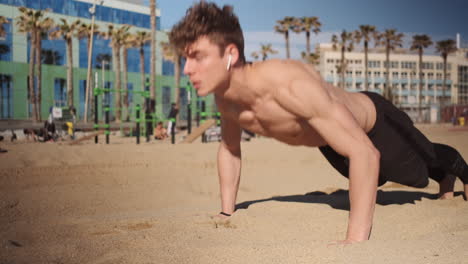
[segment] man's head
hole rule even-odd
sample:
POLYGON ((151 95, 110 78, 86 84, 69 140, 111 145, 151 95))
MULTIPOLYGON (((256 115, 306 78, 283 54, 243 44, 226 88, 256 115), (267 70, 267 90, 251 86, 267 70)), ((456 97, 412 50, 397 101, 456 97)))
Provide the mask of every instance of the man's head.
POLYGON ((243 34, 237 16, 234 14, 231 6, 225 6, 221 9, 216 4, 212 3, 201 2, 194 5, 188 9, 186 15, 179 23, 175 25, 170 34, 170 42, 176 47, 177 51, 187 58, 184 71, 190 78, 199 95, 205 95, 214 91, 214 90, 228 81, 230 69, 235 66, 242 65, 245 63, 243 34))

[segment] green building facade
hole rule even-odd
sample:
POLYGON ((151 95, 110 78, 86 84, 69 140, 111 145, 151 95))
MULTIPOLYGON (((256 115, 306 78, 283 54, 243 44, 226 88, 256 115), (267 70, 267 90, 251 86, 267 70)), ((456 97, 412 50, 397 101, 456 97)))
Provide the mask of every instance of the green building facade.
MULTIPOLYGON (((0 119, 26 120, 31 119, 32 107, 29 102, 28 79, 29 55, 30 45, 26 34, 19 33, 16 19, 20 14, 18 7, 22 6, 38 9, 49 9, 45 16, 52 18, 57 24, 62 17, 70 23, 78 19, 82 22, 91 24, 91 18, 88 10, 92 5, 92 0, 0 0, 0 16, 6 17, 10 23, 2 25, 7 33, 0 41, 0 119)), ((41 107, 40 112, 42 120, 48 117, 50 107, 69 107, 66 103, 67 78, 66 47, 64 40, 51 40, 45 37, 42 41, 41 107)), ((126 24, 132 25, 130 32, 143 31, 150 32, 149 15, 149 8, 114 0, 105 0, 102 6, 98 5, 96 9, 96 23, 101 31, 106 31, 109 23, 117 27, 126 24)), ((176 99, 173 63, 163 59, 160 43, 168 41, 167 33, 160 30, 160 16, 157 16, 156 87, 156 115, 158 119, 165 119, 170 110, 170 106, 176 99)), ((87 64, 87 40, 74 38, 72 43, 73 69, 73 105, 77 110, 77 116, 79 120, 83 119, 86 84, 87 64)), ((109 45, 110 41, 97 36, 93 45, 93 80, 97 80, 97 87, 115 89, 115 72, 113 66, 112 50, 109 45)), ((145 99, 140 92, 149 89, 147 81, 142 85, 138 48, 129 48, 127 66, 128 64, 129 115, 133 120, 136 105, 145 105, 145 99)), ((192 95, 192 112, 195 113, 204 100, 208 112, 216 112, 213 96, 201 98, 197 97, 186 76, 182 76, 180 82, 180 97, 181 105, 180 118, 186 121, 187 115, 185 110, 188 102, 188 92, 192 95)), ((112 92, 106 97, 102 94, 98 96, 99 108, 97 112, 101 121, 103 116, 103 106, 108 99, 115 103, 116 93, 112 92)), ((150 51, 150 44, 144 47, 145 55, 145 79, 149 81, 150 51)), ((88 119, 92 118, 93 106, 89 106, 88 119)), ((127 113, 123 109, 122 114, 123 121, 127 113)), ((123 72, 121 76, 123 90, 123 72)), ((111 115, 115 114, 114 108, 111 115)))

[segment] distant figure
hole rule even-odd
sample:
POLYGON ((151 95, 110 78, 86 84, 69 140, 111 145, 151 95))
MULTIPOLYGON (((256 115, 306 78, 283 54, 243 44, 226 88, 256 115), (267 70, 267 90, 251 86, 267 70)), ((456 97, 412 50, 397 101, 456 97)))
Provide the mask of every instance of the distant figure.
POLYGON ((157 140, 162 140, 168 137, 167 131, 164 127, 162 122, 158 122, 158 123, 154 129, 154 138, 157 140))
POLYGON ((15 130, 11 130, 12 134, 11 138, 11 142, 13 142, 17 140, 17 136, 14 131, 15 130))
MULTIPOLYGON (((6 153, 7 151, 7 150, 0 148, 0 153, 6 153)), ((0 141, 3 141, 4 137, 0 135, 0 141)))
POLYGON ((176 123, 171 120, 174 119, 175 119, 177 115, 179 110, 174 102, 173 104, 172 102, 170 112, 168 116, 169 121, 168 124, 167 132, 170 134, 172 133, 172 129, 174 125, 174 130, 176 129, 175 124, 176 123))

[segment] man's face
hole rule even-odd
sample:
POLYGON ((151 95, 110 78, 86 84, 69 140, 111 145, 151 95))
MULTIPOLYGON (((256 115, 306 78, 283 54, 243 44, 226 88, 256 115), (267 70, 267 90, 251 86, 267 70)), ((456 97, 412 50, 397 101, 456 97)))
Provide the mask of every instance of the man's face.
POLYGON ((228 61, 225 56, 220 56, 219 48, 206 37, 201 37, 186 48, 186 63, 184 69, 184 74, 188 75, 199 96, 204 96, 215 91, 219 87, 225 83, 228 77, 227 65, 228 61))

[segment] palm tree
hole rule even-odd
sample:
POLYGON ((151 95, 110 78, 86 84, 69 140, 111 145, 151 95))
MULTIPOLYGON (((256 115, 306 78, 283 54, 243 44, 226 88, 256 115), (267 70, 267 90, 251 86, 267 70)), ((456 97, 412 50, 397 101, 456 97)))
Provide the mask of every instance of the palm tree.
POLYGON ((156 4, 156 0, 150 0, 150 13, 151 35, 151 57, 150 64, 151 62, 150 71, 150 104, 149 108, 150 112, 155 112, 156 96, 156 65, 155 67, 156 59, 156 4))
POLYGON ((446 39, 448 40, 444 40, 436 42, 436 49, 438 53, 442 56, 443 60, 443 71, 444 69, 443 78, 443 87, 441 105, 441 109, 442 109, 445 98, 445 94, 447 77, 447 58, 449 54, 457 51, 456 43, 455 41, 451 39, 446 39))
POLYGON ((0 37, 5 37, 6 35, 6 31, 4 27, 2 26, 5 24, 9 24, 9 22, 7 18, 3 16, 0 16, 0 37))
POLYGON ((390 76, 389 70, 390 68, 390 51, 394 50, 398 47, 402 47, 402 45, 404 34, 402 33, 397 33, 396 29, 386 29, 385 31, 376 35, 376 46, 380 46, 385 47, 386 53, 386 84, 383 93, 384 97, 393 102, 393 98, 389 80, 390 76))
POLYGON ((265 61, 268 57, 269 54, 276 54, 279 52, 272 48, 272 44, 261 44, 261 49, 258 51, 252 52, 251 55, 254 59, 259 59, 260 55, 262 57, 262 61, 265 61))
POLYGON ((339 87, 343 88, 344 90, 345 86, 345 72, 347 67, 347 63, 345 57, 345 53, 346 51, 350 52, 354 49, 353 34, 352 32, 348 32, 345 30, 343 30, 340 36, 340 39, 338 39, 338 36, 334 34, 332 37, 333 49, 337 50, 339 46, 341 50, 341 62, 339 66, 337 66, 338 73, 340 73, 340 80, 339 87))
POLYGON ((364 51, 365 59, 364 57, 365 73, 365 81, 364 90, 367 91, 368 89, 368 44, 371 40, 373 38, 375 39, 378 33, 375 26, 371 25, 359 25, 359 30, 355 31, 355 35, 356 43, 360 43, 362 39, 363 41, 364 39, 364 51))
POLYGON ((180 92, 179 94, 180 79, 181 57, 176 50, 173 45, 170 44, 166 42, 161 42, 162 49, 163 53, 163 56, 165 60, 173 62, 174 66, 175 91, 175 99, 176 109, 180 109, 180 92))
POLYGON ((320 54, 318 53, 313 53, 301 52, 301 56, 304 61, 309 64, 318 65, 320 61, 320 54))
POLYGON ((317 19, 319 18, 314 16, 312 17, 303 17, 296 21, 295 25, 294 25, 292 30, 297 33, 305 32, 306 34, 306 48, 307 54, 311 54, 311 48, 310 37, 311 31, 315 33, 316 35, 320 32, 321 22, 317 19))
POLYGON ((142 87, 142 91, 144 91, 145 84, 146 80, 145 75, 145 61, 144 48, 147 43, 151 41, 151 35, 149 32, 145 31, 137 31, 133 36, 133 40, 134 46, 139 48, 140 63, 141 83, 142 87))
POLYGON ((258 52, 255 51, 251 53, 251 57, 255 60, 258 60, 260 55, 259 56, 258 52))
POLYGON ((296 19, 293 17, 287 16, 282 20, 278 20, 277 23, 274 28, 275 32, 279 33, 284 35, 286 43, 286 56, 288 60, 290 57, 289 38, 289 30, 293 27, 296 22, 296 19))
POLYGON ((426 35, 414 35, 413 38, 412 44, 410 48, 412 50, 416 50, 418 51, 419 59, 419 75, 418 108, 418 115, 419 121, 422 121, 422 111, 421 107, 422 101, 423 79, 423 53, 424 49, 432 45, 432 41, 430 37, 426 35))
POLYGON ((17 19, 18 32, 28 34, 30 41, 30 51, 29 74, 29 88, 30 102, 33 107, 32 112, 32 116, 35 121, 40 121, 41 119, 40 111, 41 107, 41 86, 42 76, 41 58, 42 46, 41 48, 42 38, 49 30, 53 25, 53 19, 44 17, 46 10, 36 10, 23 7, 19 7, 20 14, 17 19), (37 77, 37 89, 34 89, 34 81, 37 77), (35 72, 34 67, 37 63, 37 72, 35 72))
POLYGON ((115 28, 112 24, 108 26, 108 31, 104 34, 104 38, 111 39, 111 45, 112 49, 115 75, 115 90, 117 91, 115 104, 116 108, 116 123, 121 121, 121 90, 122 92, 121 85, 121 50, 125 36, 128 32, 130 28, 130 25, 125 25, 119 28, 115 28))
MULTIPOLYGON (((78 33, 77 35, 79 39, 87 38, 87 54, 90 54, 91 46, 91 35, 96 34, 100 34, 99 29, 99 25, 95 24, 90 24, 82 23, 78 29, 78 33)), ((87 123, 88 115, 88 108, 90 101, 90 95, 93 85, 92 87, 93 80, 91 77, 86 85, 85 97, 84 118, 84 122, 87 123)), ((92 60, 92 56, 88 56, 88 64, 90 65, 92 60)))
POLYGON ((77 30, 80 25, 80 20, 77 20, 70 24, 65 19, 61 18, 60 20, 62 24, 58 25, 58 26, 54 31, 50 32, 49 36, 53 39, 63 38, 65 40, 67 48, 67 104, 70 108, 73 104, 73 59, 72 52, 73 48, 72 43, 73 37, 76 36, 77 30))

